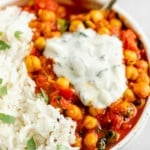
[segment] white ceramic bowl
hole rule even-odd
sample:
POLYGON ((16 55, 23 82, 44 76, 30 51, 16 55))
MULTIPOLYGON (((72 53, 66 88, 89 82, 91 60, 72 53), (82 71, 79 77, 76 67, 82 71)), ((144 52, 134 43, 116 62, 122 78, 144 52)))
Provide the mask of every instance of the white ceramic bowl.
MULTIPOLYGON (((141 116, 137 123, 135 125, 129 133, 117 144, 111 149, 114 150, 120 150, 126 145, 130 142, 131 142, 134 137, 137 136, 140 131, 144 126, 144 125, 148 119, 148 118, 150 115, 150 97, 149 97, 146 104, 141 116)), ((118 12, 120 17, 123 19, 125 24, 130 27, 137 33, 140 38, 140 39, 143 43, 147 53, 148 60, 150 63, 150 41, 149 43, 148 39, 139 26, 131 16, 118 6, 116 4, 113 9, 117 12, 118 12)), ((3 0, 0 2, 0 6, 5 6, 9 4, 11 4, 17 1, 21 1, 19 0, 3 0)))
MULTIPOLYGON (((147 101, 144 109, 141 116, 140 117, 138 121, 129 133, 117 144, 111 149, 113 150, 119 150, 123 149, 123 147, 132 141, 135 136, 139 136, 138 135, 143 127, 150 116, 150 95, 147 101)), ((150 64, 150 42, 146 36, 143 32, 140 27, 132 17, 126 12, 121 8, 119 6, 115 5, 113 9, 117 12, 119 13, 119 15, 123 20, 126 25, 131 28, 136 32, 143 44, 146 50, 147 56, 149 62, 150 64)))

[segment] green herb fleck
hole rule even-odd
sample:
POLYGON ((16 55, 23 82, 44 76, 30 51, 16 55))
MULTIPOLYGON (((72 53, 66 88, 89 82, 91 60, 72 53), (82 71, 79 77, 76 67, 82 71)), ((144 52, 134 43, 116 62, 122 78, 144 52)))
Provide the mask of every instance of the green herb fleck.
POLYGON ((58 144, 56 148, 56 150, 69 150, 67 147, 61 144, 58 144))
POLYGON ((22 34, 24 33, 20 31, 16 31, 15 34, 14 34, 17 39, 20 39, 22 34))
POLYGON ((0 84, 2 84, 3 80, 3 79, 0 78, 0 84))
POLYGON ((111 130, 109 131, 108 132, 106 136, 107 140, 107 144, 113 144, 117 142, 119 138, 119 137, 116 131, 111 130))
POLYGON ((5 123, 9 124, 13 124, 15 122, 16 118, 13 116, 2 113, 0 113, 0 120, 5 123))
POLYGON ((84 33, 82 32, 77 33, 79 34, 79 36, 87 37, 88 36, 84 33))
POLYGON ((44 100, 47 104, 49 99, 47 94, 45 90, 41 88, 40 87, 41 94, 44 99, 44 100))
POLYGON ((107 138, 111 138, 116 136, 116 132, 111 130, 110 130, 107 135, 107 138))
POLYGON ((0 31, 0 36, 4 35, 2 34, 4 33, 0 31))
POLYGON ((98 150, 105 150, 106 148, 106 138, 101 138, 100 140, 99 138, 98 145, 98 150))
POLYGON ((41 93, 37 93, 36 96, 38 98, 42 98, 42 97, 41 93))
POLYGON ((60 19, 57 19, 57 23, 59 27, 61 32, 64 32, 68 29, 69 23, 67 20, 62 19, 58 18, 60 19))
POLYGON ((32 136, 27 142, 27 150, 36 150, 36 145, 34 140, 32 136))
MULTIPOLYGON (((3 95, 7 95, 7 86, 6 85, 1 87, 0 88, 0 97, 5 96, 3 95)), ((0 82, 2 82, 1 80, 0 82)))
POLYGON ((1 40, 0 41, 0 51, 5 50, 10 48, 10 45, 9 45, 5 42, 1 40))

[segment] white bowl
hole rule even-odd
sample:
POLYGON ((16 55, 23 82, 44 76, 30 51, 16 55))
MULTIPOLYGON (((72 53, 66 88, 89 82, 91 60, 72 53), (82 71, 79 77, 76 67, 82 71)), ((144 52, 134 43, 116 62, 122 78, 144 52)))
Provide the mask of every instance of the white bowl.
MULTIPOLYGON (((130 143, 133 139, 134 138, 139 134, 141 130, 144 126, 150 116, 150 95, 149 98, 148 98, 144 109, 138 121, 128 134, 117 144, 110 150, 120 150, 126 145, 130 143)), ((136 32, 143 44, 146 50, 147 57, 150 64, 150 42, 139 26, 133 18, 126 12, 121 8, 119 6, 115 5, 113 8, 115 11, 119 13, 120 18, 122 18, 124 22, 127 26, 131 28, 136 32)))

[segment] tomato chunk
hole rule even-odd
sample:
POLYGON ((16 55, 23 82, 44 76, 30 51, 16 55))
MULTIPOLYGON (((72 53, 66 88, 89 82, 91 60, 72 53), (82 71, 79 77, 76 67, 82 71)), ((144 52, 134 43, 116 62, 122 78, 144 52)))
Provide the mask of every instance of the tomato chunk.
POLYGON ((72 89, 68 88, 66 89, 61 89, 59 90, 61 97, 62 95, 65 99, 69 99, 73 96, 74 92, 72 89))
POLYGON ((136 35, 132 30, 128 29, 129 30, 122 31, 121 36, 121 38, 123 42, 124 48, 134 50, 136 51, 138 49, 137 44, 136 37, 137 39, 136 35))
POLYGON ((105 111, 107 112, 102 116, 101 121, 102 126, 107 128, 114 129, 120 129, 121 126, 123 122, 123 116, 120 115, 111 111, 112 110, 107 110, 109 111, 105 111))

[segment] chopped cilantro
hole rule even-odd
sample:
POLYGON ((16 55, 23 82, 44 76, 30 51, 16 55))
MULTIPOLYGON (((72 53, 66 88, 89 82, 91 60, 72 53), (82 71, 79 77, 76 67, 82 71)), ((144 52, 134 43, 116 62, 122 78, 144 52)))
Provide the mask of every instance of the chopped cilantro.
POLYGON ((0 84, 2 84, 3 80, 3 79, 0 78, 0 84))
POLYGON ((1 97, 7 94, 7 86, 6 85, 1 87, 0 88, 0 97, 1 97))
POLYGON ((10 48, 10 45, 9 45, 5 42, 1 40, 0 41, 0 51, 2 51, 10 48))
POLYGON ((0 36, 4 35, 2 34, 4 33, 0 31, 0 36))
POLYGON ((14 34, 17 39, 20 39, 21 38, 21 34, 22 34, 24 33, 20 31, 16 31, 15 34, 14 34))
POLYGON ((32 136, 27 142, 27 150, 36 150, 36 145, 34 140, 32 136))
POLYGON ((98 145, 98 150, 105 150, 106 148, 106 138, 101 138, 100 140, 99 138, 98 145))
POLYGON ((2 113, 0 113, 0 120, 5 123, 9 124, 13 124, 15 122, 16 118, 13 116, 2 113))
POLYGON ((56 150, 69 150, 67 147, 61 144, 58 144, 56 148, 56 150))
POLYGON ((110 130, 107 135, 107 138, 111 138, 116 136, 116 132, 112 130, 110 130))
POLYGON ((65 32, 68 28, 69 23, 68 22, 67 20, 62 19, 58 18, 60 19, 57 19, 57 23, 59 27, 61 32, 65 32))

